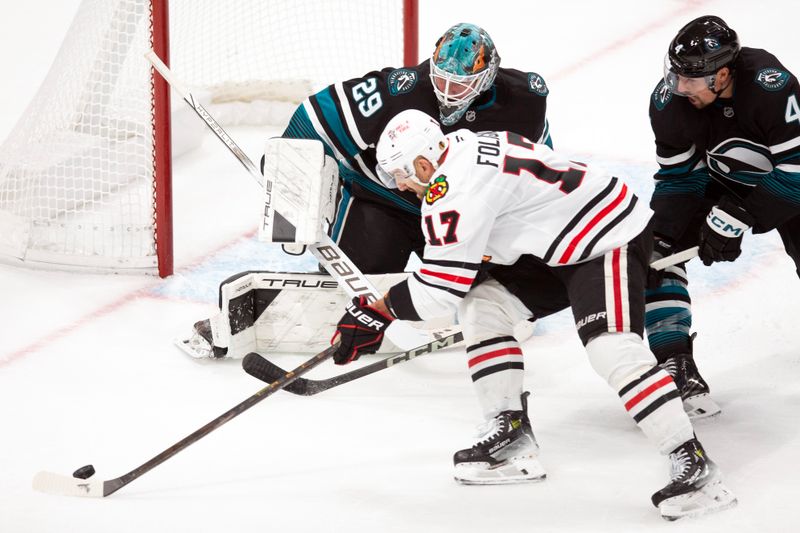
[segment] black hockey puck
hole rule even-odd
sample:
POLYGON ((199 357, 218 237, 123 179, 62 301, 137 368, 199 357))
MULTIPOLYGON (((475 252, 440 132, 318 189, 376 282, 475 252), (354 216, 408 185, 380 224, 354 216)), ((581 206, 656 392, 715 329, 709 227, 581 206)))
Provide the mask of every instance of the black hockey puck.
POLYGON ((93 465, 89 464, 79 468, 72 474, 74 478, 83 479, 87 479, 95 474, 95 470, 93 465))

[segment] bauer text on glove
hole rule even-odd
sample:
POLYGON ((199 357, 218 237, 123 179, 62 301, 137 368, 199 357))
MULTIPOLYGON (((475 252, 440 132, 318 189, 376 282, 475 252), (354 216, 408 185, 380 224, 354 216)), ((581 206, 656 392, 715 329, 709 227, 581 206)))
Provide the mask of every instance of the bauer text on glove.
POLYGON ((362 355, 376 352, 379 348, 383 339, 385 331, 394 318, 380 311, 369 304, 365 296, 355 297, 347 307, 346 312, 338 323, 332 342, 335 342, 338 336, 340 344, 334 356, 335 363, 341 365, 346 364, 357 359, 362 355))

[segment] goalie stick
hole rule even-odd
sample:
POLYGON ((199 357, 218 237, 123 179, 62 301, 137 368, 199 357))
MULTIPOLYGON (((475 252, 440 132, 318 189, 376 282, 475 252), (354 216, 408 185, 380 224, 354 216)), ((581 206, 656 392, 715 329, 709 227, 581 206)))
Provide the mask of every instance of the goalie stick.
MULTIPOLYGON (((267 192, 266 196, 265 211, 270 221, 264 224, 273 226, 273 234, 279 235, 275 242, 282 242, 281 238, 290 243, 294 228, 291 223, 272 208, 271 195, 273 188, 272 178, 261 174, 253 162, 214 118, 195 98, 186 86, 176 78, 171 71, 151 49, 144 55, 154 68, 197 114, 244 167, 255 181, 267 192)), ((314 256, 351 297, 365 295, 371 302, 376 300, 381 296, 356 266, 327 234, 323 234, 322 242, 307 246, 314 256)))
MULTIPOLYGON (((45 493, 69 496, 96 497, 101 498, 112 494, 199 440, 279 390, 285 387, 316 366, 333 356, 338 344, 323 351, 306 361, 290 372, 286 372, 271 383, 232 408, 138 467, 119 477, 108 480, 98 480, 82 479, 45 471, 35 474, 32 485, 34 489, 45 493)), ((83 466, 79 471, 87 469, 83 466)))
MULTIPOLYGON (((392 366, 435 351, 458 344, 463 340, 463 333, 459 330, 454 333, 408 351, 397 354, 363 367, 326 379, 318 380, 298 378, 283 389, 296 395, 310 396, 388 368, 392 366)), ((279 378, 287 372, 257 353, 251 352, 243 358, 242 367, 247 373, 260 380, 269 383, 279 378)))
MULTIPOLYGON (((463 333, 455 328, 451 328, 452 333, 447 336, 416 348, 381 360, 361 368, 332 377, 320 380, 301 378, 296 380, 283 389, 297 395, 310 396, 391 367, 412 359, 459 343, 464 340, 463 333)), ((257 353, 251 352, 243 359, 242 366, 247 373, 260 380, 269 383, 281 377, 286 371, 257 353)), ((689 260, 697 255, 697 246, 652 262, 650 266, 658 270, 689 260)))

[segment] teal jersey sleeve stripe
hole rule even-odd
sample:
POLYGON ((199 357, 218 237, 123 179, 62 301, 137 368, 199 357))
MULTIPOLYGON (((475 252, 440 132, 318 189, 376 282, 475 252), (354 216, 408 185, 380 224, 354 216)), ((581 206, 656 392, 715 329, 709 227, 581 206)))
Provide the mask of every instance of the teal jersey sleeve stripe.
POLYGON ((776 169, 763 177, 761 184, 764 188, 777 197, 784 199, 796 205, 800 205, 800 174, 786 172, 779 169, 776 169))
POLYGON ((335 222, 331 231, 331 238, 336 242, 338 242, 339 236, 342 228, 345 215, 349 207, 351 200, 351 193, 348 187, 341 187, 341 197, 338 209, 334 218, 335 222))
POLYGON ((658 179, 660 172, 656 174, 656 180, 654 196, 681 194, 689 194, 702 197, 705 193, 706 187, 710 180, 710 176, 706 168, 692 172, 687 176, 675 179, 658 179))
POLYGON ((331 157, 335 157, 332 149, 315 130, 310 120, 306 111, 305 106, 300 105, 292 116, 288 125, 283 133, 282 137, 286 138, 319 140, 323 144, 325 154, 331 157))
POLYGON ((549 148, 553 149, 553 144, 552 139, 550 134, 549 121, 545 118, 544 125, 544 134, 543 143, 549 147, 549 148))
POLYGON ((322 111, 325 122, 331 129, 346 152, 347 157, 353 157, 360 152, 353 142, 347 132, 343 124, 339 115, 337 106, 332 96, 330 86, 316 94, 316 99, 322 111))

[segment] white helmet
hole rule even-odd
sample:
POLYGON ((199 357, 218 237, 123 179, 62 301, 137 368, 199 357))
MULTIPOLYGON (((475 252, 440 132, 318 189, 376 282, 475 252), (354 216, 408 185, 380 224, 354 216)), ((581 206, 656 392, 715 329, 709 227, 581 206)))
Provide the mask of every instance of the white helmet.
POLYGON ((376 157, 378 162, 379 176, 386 186, 390 188, 397 188, 397 180, 413 178, 416 182, 414 162, 417 157, 421 156, 430 161, 434 168, 438 168, 438 160, 447 148, 448 142, 437 121, 422 111, 411 109, 399 113, 388 122, 379 139, 376 149, 376 157))

